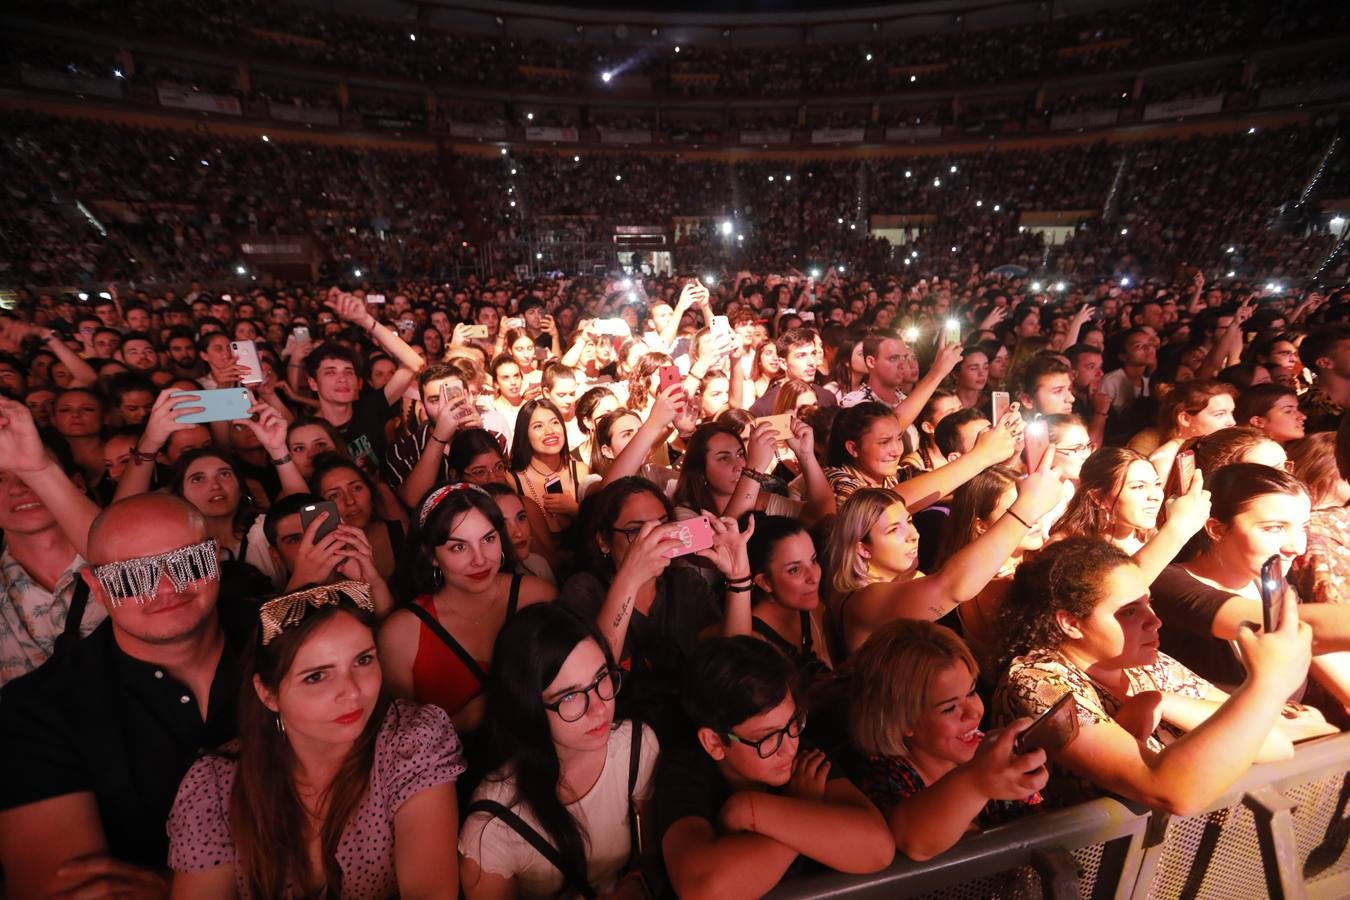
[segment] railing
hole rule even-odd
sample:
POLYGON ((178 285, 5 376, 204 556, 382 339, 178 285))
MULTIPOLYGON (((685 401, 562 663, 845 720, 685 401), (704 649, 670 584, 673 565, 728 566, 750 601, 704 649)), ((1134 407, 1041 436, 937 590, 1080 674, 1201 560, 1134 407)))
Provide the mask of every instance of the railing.
POLYGON ((870 876, 847 876, 836 873, 807 876, 784 883, 769 896, 781 900, 854 897, 921 897, 945 900, 984 900, 988 898, 1091 898, 1095 900, 1171 900, 1177 898, 1204 900, 1343 898, 1350 894, 1350 739, 1350 732, 1300 745, 1294 759, 1253 767, 1226 796, 1201 815, 1180 818, 1106 798, 991 829, 969 838, 925 864, 900 859, 884 872, 870 876))

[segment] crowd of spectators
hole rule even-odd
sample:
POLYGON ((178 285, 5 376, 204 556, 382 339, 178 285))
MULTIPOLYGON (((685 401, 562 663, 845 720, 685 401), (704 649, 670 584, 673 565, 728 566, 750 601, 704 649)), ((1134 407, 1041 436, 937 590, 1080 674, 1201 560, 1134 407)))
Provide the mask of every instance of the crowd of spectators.
MULTIPOLYGON (((582 154, 539 150, 457 157, 452 175, 436 154, 374 150, 85 124, 24 115, 8 118, 14 138, 0 147, 9 171, 19 173, 1 197, 9 239, 0 255, 7 279, 15 283, 56 284, 138 275, 166 283, 194 276, 220 280, 238 276, 240 242, 263 234, 313 238, 321 271, 335 276, 359 268, 380 278, 438 276, 453 262, 473 259, 475 242, 493 240, 507 262, 529 264, 533 243, 606 245, 616 225, 655 225, 667 230, 676 219, 702 223, 679 232, 676 258, 693 268, 754 262, 769 266, 864 265, 883 271, 945 275, 970 264, 983 271, 1008 263, 1047 275, 1160 275, 1186 264, 1218 276, 1297 278, 1317 270, 1336 239, 1315 213, 1320 198, 1344 196, 1350 181, 1345 152, 1335 153, 1304 204, 1298 204, 1336 134, 1335 126, 1308 126, 1163 141, 943 156, 736 162, 623 152, 582 154), (1073 213, 1068 240, 1045 242, 1043 229, 1022 224, 1026 213, 1073 213), (870 232, 874 215, 912 216, 900 240, 883 240, 870 232)), ((643 120, 614 119, 635 127, 643 120)))
MULTIPOLYGON (((727 266, 701 276, 477 276, 342 287, 307 280, 230 294, 110 285, 90 300, 18 289, 0 325, 0 770, 0 862, 12 897, 101 891, 151 897, 331 895, 757 897, 812 867, 861 874, 942 854, 971 833, 1108 794, 1183 817, 1203 812, 1251 768, 1350 726, 1348 482, 1334 457, 1350 455, 1350 293, 1287 292, 1188 271, 1130 283, 1084 276, 1053 289, 1026 275, 981 273, 975 248, 957 256, 960 277, 727 266), (1032 729, 1035 717, 1065 709, 1056 729, 1032 729)), ((859 172, 794 176, 842 191, 859 172)), ((977 164, 961 162, 952 183, 985 190, 977 164)), ((1064 156, 1059 165, 1090 167, 1095 147, 1064 156)))

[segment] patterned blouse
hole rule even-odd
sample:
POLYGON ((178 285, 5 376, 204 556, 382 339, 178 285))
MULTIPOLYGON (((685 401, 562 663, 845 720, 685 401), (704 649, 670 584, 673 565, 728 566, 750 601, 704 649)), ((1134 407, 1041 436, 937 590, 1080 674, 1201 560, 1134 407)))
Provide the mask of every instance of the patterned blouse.
POLYGON ((1304 602, 1350 603, 1350 507, 1329 508, 1312 511, 1306 552, 1293 563, 1288 578, 1304 602))
MULTIPOLYGON (((1054 650, 1034 650, 1013 660, 994 697, 993 706, 996 720, 1005 723, 1022 716, 1035 717, 1047 710, 1065 693, 1073 692, 1077 704, 1079 724, 1085 726, 1100 724, 1113 718, 1128 697, 1147 691, 1159 691, 1202 700, 1210 688, 1209 683, 1166 654, 1160 653, 1152 665, 1124 669, 1129 685, 1127 698, 1117 697, 1109 689, 1054 650)), ((1102 793, 1093 783, 1051 763, 1051 777, 1044 792, 1048 806, 1069 805, 1097 797, 1102 793)), ((1147 748, 1155 754, 1180 737, 1184 731, 1162 721, 1146 741, 1147 748)))
POLYGON ((852 466, 826 467, 823 471, 836 497, 837 501, 841 503, 859 489, 867 487, 878 487, 894 490, 899 484, 901 479, 897 477, 888 477, 879 485, 875 484, 860 471, 852 466))

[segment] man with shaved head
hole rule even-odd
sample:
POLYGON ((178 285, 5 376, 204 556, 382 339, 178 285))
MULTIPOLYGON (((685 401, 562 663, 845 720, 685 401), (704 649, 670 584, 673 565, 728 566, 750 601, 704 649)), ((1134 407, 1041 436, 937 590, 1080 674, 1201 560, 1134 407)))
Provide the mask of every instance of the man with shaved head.
MULTIPOLYGON (((91 895, 168 896, 166 821, 180 780, 199 753, 234 738, 241 638, 234 627, 223 628, 218 608, 219 576, 216 548, 198 511, 180 499, 165 494, 142 494, 117 502, 100 513, 89 528, 85 577, 92 602, 106 610, 108 618, 88 636, 58 653, 33 672, 5 685, 0 703, 0 849, 0 861, 12 896, 48 896, 54 893, 86 891, 91 895)), ((246 611, 235 619, 239 627, 252 623, 246 611)), ((6 428, 0 421, 0 451, 6 428)))

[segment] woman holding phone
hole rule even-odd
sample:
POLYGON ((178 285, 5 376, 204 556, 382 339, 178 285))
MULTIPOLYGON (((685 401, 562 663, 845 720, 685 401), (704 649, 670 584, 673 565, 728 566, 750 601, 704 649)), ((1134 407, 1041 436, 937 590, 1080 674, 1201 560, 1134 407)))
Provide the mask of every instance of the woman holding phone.
POLYGON ((733 518, 708 518, 711 545, 695 554, 713 565, 697 567, 681 557, 690 555, 676 527, 675 511, 666 495, 650 481, 629 475, 607 485, 596 494, 582 531, 587 565, 564 583, 559 601, 597 623, 617 661, 633 675, 623 694, 664 739, 681 733, 683 718, 677 694, 681 665, 703 634, 719 630, 724 634, 748 634, 751 627, 751 580, 745 545, 754 527, 742 532, 733 518))
POLYGON ((520 495, 534 503, 543 513, 549 534, 538 535, 544 543, 552 542, 572 525, 579 509, 581 479, 588 474, 587 466, 571 457, 563 415, 551 401, 542 398, 525 402, 517 417, 510 464, 520 495))
POLYGON ((1048 778, 1043 749, 1020 753, 1015 743, 1033 721, 1021 717, 1006 728, 985 734, 980 728, 985 706, 976 690, 979 667, 970 651, 953 630, 930 622, 902 618, 877 630, 854 655, 851 663, 849 721, 851 744, 862 756, 860 786, 886 818, 898 849, 912 860, 924 861, 948 849, 970 831, 1003 817, 998 801, 1036 801, 1048 778))
POLYGON ((1250 673, 1230 695, 1159 650, 1160 620, 1151 607, 1147 582, 1126 552, 1098 538, 1072 537, 1049 546, 1019 567, 1003 617, 1002 679, 993 703, 997 718, 1038 717, 1069 692, 1076 699, 1079 731, 1070 743, 1048 751, 1052 776, 1045 790, 1046 802, 1056 806, 1080 802, 1106 792, 1181 816, 1195 815, 1220 797, 1255 762, 1291 757, 1293 745, 1277 727, 1287 698, 1305 679, 1311 655, 1311 635, 1289 597, 1284 624, 1273 633, 1260 634, 1252 627, 1241 627, 1236 634, 1250 673))

